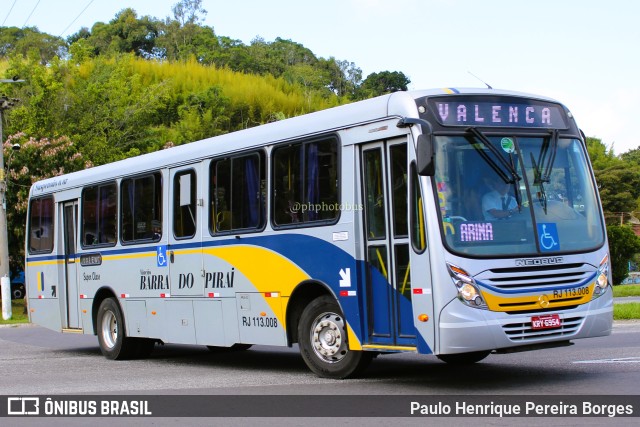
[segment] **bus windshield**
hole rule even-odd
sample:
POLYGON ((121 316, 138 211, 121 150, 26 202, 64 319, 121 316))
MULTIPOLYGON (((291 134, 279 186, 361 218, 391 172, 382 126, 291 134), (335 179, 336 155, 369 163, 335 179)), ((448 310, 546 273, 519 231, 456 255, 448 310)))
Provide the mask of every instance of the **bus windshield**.
POLYGON ((548 254, 585 251, 594 249, 604 244, 604 230, 600 217, 597 195, 588 169, 586 156, 580 141, 576 139, 559 138, 555 131, 546 136, 487 135, 472 127, 465 135, 435 136, 436 156, 436 183, 442 232, 446 246, 453 252, 470 256, 502 256, 548 254))

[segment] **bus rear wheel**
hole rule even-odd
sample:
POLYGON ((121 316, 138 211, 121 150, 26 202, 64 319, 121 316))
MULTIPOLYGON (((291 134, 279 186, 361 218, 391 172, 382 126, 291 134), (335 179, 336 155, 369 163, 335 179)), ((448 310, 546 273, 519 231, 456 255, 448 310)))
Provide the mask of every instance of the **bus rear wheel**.
POLYGON ((473 352, 454 354, 444 354, 436 356, 441 360, 449 364, 456 365, 466 365, 475 363, 480 361, 487 357, 492 351, 476 351, 478 352, 473 352))
POLYGON ((139 343, 132 339, 125 336, 124 319, 122 312, 117 301, 113 298, 107 298, 100 304, 97 317, 97 329, 100 348, 102 353, 106 358, 114 360, 122 360, 129 359, 137 355, 139 343))
POLYGON ((348 346, 347 335, 347 325, 336 301, 331 296, 322 296, 312 301, 303 311, 298 327, 299 346, 302 357, 309 368, 320 377, 338 379, 357 376, 367 367, 371 360, 373 355, 366 352, 350 350, 348 346))

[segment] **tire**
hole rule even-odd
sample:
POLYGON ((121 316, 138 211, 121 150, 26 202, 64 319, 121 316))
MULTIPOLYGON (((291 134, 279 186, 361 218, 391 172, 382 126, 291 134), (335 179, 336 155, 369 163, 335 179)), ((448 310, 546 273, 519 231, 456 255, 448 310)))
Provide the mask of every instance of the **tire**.
POLYGON ((24 296, 24 289, 20 286, 16 286, 18 287, 14 287, 11 291, 12 297, 14 299, 22 299, 24 296))
POLYGON ((473 364, 482 360, 488 356, 492 351, 478 351, 476 352, 463 353, 455 354, 448 354, 438 355, 437 357, 441 360, 449 364, 456 365, 466 365, 473 364))
POLYGON ((100 305, 97 316, 97 331, 101 352, 107 358, 113 360, 123 360, 130 359, 138 355, 140 351, 139 341, 126 337, 123 314, 117 301, 115 298, 106 298, 100 305))
POLYGON ((303 311, 298 326, 299 348, 304 361, 311 370, 319 376, 324 378, 341 379, 358 376, 368 365, 373 357, 372 353, 350 350, 348 346, 346 323, 338 305, 334 298, 327 296, 322 296, 312 301, 303 311))

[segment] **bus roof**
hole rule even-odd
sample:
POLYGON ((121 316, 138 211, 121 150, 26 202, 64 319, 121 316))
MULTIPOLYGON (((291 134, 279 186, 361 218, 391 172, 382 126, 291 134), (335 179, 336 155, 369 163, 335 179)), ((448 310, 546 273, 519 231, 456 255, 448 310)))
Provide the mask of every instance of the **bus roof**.
POLYGON ((519 92, 481 88, 443 88, 393 93, 299 116, 284 120, 189 143, 168 149, 142 155, 76 172, 39 181, 33 184, 30 191, 30 196, 46 194, 61 190, 86 185, 90 183, 108 181, 135 171, 142 173, 172 165, 188 164, 215 155, 241 151, 271 143, 276 143, 338 130, 344 128, 373 122, 390 117, 418 117, 415 103, 416 99, 427 96, 440 96, 466 94, 491 95, 502 95, 532 98, 556 102, 552 99, 519 92), (211 150, 214 143, 216 150, 211 150))

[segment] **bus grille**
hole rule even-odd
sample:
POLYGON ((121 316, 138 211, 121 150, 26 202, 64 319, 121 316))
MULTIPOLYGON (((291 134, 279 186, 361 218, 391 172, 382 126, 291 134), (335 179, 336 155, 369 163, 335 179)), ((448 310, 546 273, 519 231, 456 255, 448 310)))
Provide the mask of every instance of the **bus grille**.
POLYGON ((584 317, 572 317, 563 319, 561 328, 552 329, 532 330, 532 322, 512 323, 503 325, 503 329, 508 338, 514 342, 524 342, 559 337, 563 337, 573 335, 578 332, 584 320, 584 317))
POLYGON ((546 288, 569 287, 573 285, 578 286, 582 284, 595 274, 596 268, 588 264, 578 263, 570 264, 528 267, 498 268, 485 271, 474 277, 484 284, 503 290, 519 290, 526 291, 534 288, 544 292, 546 288))

